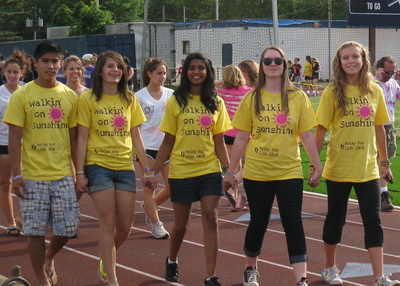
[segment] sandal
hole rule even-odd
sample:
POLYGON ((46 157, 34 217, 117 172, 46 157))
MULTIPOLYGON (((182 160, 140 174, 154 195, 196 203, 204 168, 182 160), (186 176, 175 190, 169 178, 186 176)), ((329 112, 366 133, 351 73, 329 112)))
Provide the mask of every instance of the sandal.
POLYGON ((101 284, 104 284, 108 282, 108 280, 107 273, 104 271, 103 266, 103 262, 101 258, 99 264, 98 276, 101 284))
POLYGON ((229 192, 225 190, 225 195, 229 201, 230 203, 233 207, 234 209, 236 205, 236 200, 233 195, 229 193, 229 192))
POLYGON ((7 236, 12 236, 17 237, 15 236, 20 236, 20 231, 17 227, 17 226, 12 225, 12 226, 7 227, 6 232, 5 232, 7 236))
POLYGON ((46 270, 45 271, 48 278, 49 282, 52 286, 56 285, 58 280, 57 274, 56 273, 54 268, 52 271, 46 270))

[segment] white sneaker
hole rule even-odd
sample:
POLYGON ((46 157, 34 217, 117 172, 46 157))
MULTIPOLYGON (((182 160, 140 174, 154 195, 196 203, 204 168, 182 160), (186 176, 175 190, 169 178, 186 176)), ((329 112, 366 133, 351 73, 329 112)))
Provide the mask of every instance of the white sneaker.
POLYGON ((327 284, 332 285, 342 285, 343 283, 343 282, 340 277, 339 272, 340 274, 340 270, 335 265, 331 267, 324 269, 321 274, 322 278, 324 279, 327 284))
POLYGON ((145 215, 145 221, 148 226, 152 228, 153 226, 152 222, 149 216, 148 215, 146 210, 144 201, 143 200, 140 204, 141 207, 145 215))
POLYGON ((158 239, 168 238, 170 236, 168 232, 165 229, 162 222, 160 221, 159 220, 152 228, 152 236, 158 239))
POLYGON ((250 267, 246 269, 243 274, 243 286, 259 286, 259 284, 257 281, 257 276, 259 276, 259 273, 255 267, 250 267))
POLYGON ((393 281, 388 278, 392 274, 385 274, 378 279, 374 281, 373 286, 396 286, 400 285, 400 282, 397 280, 393 280, 393 281))

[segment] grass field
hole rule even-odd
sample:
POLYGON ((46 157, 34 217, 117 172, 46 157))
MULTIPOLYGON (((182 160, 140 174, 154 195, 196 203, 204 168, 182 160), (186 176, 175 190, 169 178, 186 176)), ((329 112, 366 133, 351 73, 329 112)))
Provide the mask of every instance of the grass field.
MULTIPOLYGON (((400 123, 400 119, 396 119, 395 125, 397 132, 397 145, 398 147, 396 157, 389 160, 392 162, 391 168, 392 172, 395 179, 393 185, 389 184, 388 186, 390 193, 393 198, 392 203, 398 206, 400 205, 400 156, 399 152, 400 148, 400 129, 399 131, 400 123)), ((310 191, 326 194, 326 187, 325 182, 323 178, 321 179, 321 183, 318 187, 314 189, 308 186, 306 181, 308 174, 308 165, 310 162, 307 154, 302 146, 300 148, 301 152, 301 156, 303 160, 303 172, 305 177, 304 188, 305 190, 310 191)), ((319 103, 320 97, 310 97, 314 110, 316 111, 319 103)), ((326 163, 325 162, 326 154, 326 149, 327 145, 325 144, 320 156, 322 164, 326 163)), ((396 114, 400 117, 400 104, 396 104, 396 114)), ((352 199, 356 197, 354 192, 354 190, 351 195, 352 199)))

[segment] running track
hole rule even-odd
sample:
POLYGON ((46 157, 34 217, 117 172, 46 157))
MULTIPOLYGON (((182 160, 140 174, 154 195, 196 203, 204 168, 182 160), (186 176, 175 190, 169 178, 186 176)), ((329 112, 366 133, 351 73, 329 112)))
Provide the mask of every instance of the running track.
MULTIPOLYGON (((137 181, 139 190, 137 195, 135 221, 131 235, 117 253, 119 285, 138 285, 145 286, 168 285, 204 285, 205 272, 202 228, 199 213, 199 203, 193 204, 191 223, 179 255, 181 279, 179 283, 169 283, 164 280, 164 263, 168 252, 169 240, 157 240, 151 237, 151 232, 144 220, 144 215, 139 205, 142 197, 141 181, 137 181)), ((71 239, 65 248, 57 256, 55 265, 58 276, 58 286, 91 286, 100 285, 97 278, 98 258, 97 236, 98 223, 92 203, 88 195, 84 195, 81 200, 81 222, 78 239, 71 239)), ((223 285, 242 286, 242 275, 244 268, 243 241, 248 219, 248 212, 231 212, 227 199, 222 197, 219 216, 220 244, 217 273, 223 285)), ((363 231, 357 203, 352 200, 349 204, 347 220, 343 241, 339 248, 337 261, 339 268, 343 270, 344 285, 372 285, 373 278, 367 253, 363 245, 363 231)), ((260 274, 259 281, 260 285, 275 286, 285 286, 296 285, 288 259, 284 234, 279 218, 278 210, 275 206, 258 265, 260 274)), ((321 236, 326 206, 326 196, 304 192, 303 220, 307 241, 309 260, 309 274, 310 286, 325 285, 319 274, 324 265, 323 246, 321 236)), ((27 245, 25 237, 5 237, 5 219, 0 214, 0 275, 9 276, 12 265, 21 265, 22 276, 35 285, 35 280, 26 249, 27 245)), ((400 279, 400 209, 396 208, 394 212, 382 214, 385 237, 385 272, 393 273, 392 278, 400 279)), ((159 215, 169 231, 173 224, 173 214, 171 203, 167 202, 160 207, 159 215)))

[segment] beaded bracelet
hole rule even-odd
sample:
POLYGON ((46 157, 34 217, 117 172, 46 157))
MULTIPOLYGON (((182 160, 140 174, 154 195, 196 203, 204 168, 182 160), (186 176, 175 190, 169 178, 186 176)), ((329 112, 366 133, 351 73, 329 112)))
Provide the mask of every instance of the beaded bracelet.
POLYGON ((19 174, 17 175, 12 178, 12 182, 14 182, 14 181, 23 177, 21 174, 19 174))
POLYGON ((389 167, 391 165, 390 161, 386 160, 387 161, 380 161, 380 165, 382 166, 389 167))
POLYGON ((144 175, 144 177, 149 178, 153 175, 156 176, 157 176, 157 173, 156 172, 151 170, 151 168, 148 168, 148 167, 144 169, 144 172, 152 172, 152 175, 148 176, 150 175, 144 175))
POLYGON ((228 169, 226 169, 226 175, 231 177, 235 177, 236 175, 236 173, 231 171, 228 169))

